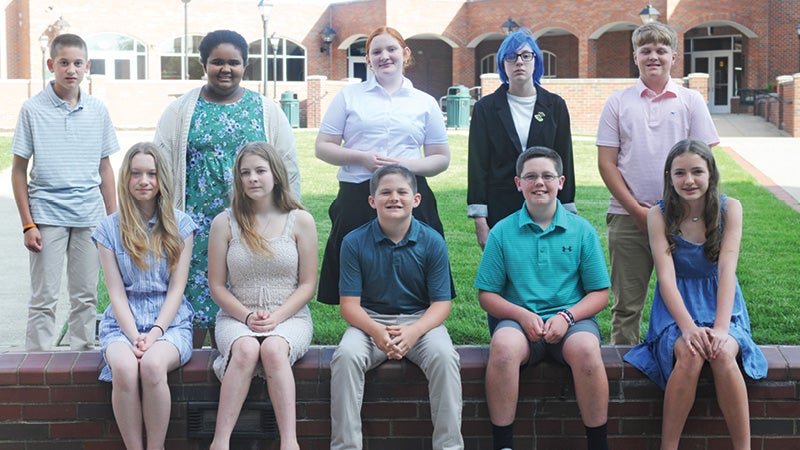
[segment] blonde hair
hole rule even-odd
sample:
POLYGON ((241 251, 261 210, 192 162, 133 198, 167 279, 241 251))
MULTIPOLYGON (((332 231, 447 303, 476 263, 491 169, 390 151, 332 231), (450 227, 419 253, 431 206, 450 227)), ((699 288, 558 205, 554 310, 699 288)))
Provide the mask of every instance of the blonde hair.
POLYGON ((662 44, 670 47, 676 53, 678 49, 678 39, 677 34, 674 29, 660 22, 651 22, 638 27, 632 34, 632 42, 634 49, 647 44, 662 44))
POLYGON ((144 269, 148 268, 147 260, 150 254, 166 258, 169 270, 173 270, 177 264, 183 247, 183 242, 180 236, 173 208, 172 182, 166 159, 161 153, 156 145, 150 142, 140 142, 132 146, 125 155, 120 171, 117 188, 118 194, 120 235, 123 247, 137 267, 144 269), (138 154, 149 155, 154 159, 159 187, 156 197, 156 223, 148 233, 147 223, 142 217, 129 189, 132 159, 138 154))
POLYGON ((272 252, 267 242, 256 228, 256 222, 252 199, 246 195, 240 170, 243 158, 249 155, 255 155, 265 160, 268 164, 272 173, 274 185, 272 192, 273 203, 277 209, 286 212, 296 209, 305 209, 299 201, 295 198, 290 189, 289 177, 284 163, 274 148, 266 142, 252 142, 243 146, 236 158, 233 169, 233 190, 231 202, 231 208, 235 221, 239 224, 241 240, 256 253, 269 256, 272 252))

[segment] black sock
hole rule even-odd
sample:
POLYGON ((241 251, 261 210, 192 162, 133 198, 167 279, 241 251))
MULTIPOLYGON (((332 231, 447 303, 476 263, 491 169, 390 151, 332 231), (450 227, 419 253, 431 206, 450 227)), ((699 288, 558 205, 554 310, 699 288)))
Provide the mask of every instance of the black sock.
POLYGON ((597 427, 585 427, 587 439, 587 448, 590 450, 608 450, 607 433, 607 423, 597 427))
POLYGON ((500 450, 504 448, 513 448, 513 422, 506 426, 499 426, 492 424, 492 430, 493 438, 494 450, 500 450))

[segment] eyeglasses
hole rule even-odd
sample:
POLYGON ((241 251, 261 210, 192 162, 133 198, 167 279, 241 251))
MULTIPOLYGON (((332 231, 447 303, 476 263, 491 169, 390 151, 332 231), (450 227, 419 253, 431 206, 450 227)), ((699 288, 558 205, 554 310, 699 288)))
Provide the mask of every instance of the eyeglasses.
POLYGON ((522 53, 514 53, 506 55, 504 58, 505 61, 511 63, 515 63, 519 57, 524 62, 530 62, 535 58, 535 54, 531 52, 524 52, 522 53))
POLYGON ((522 176, 521 179, 528 182, 534 182, 540 178, 546 183, 554 181, 558 176, 554 174, 550 173, 546 173, 541 175, 534 173, 530 173, 522 176))

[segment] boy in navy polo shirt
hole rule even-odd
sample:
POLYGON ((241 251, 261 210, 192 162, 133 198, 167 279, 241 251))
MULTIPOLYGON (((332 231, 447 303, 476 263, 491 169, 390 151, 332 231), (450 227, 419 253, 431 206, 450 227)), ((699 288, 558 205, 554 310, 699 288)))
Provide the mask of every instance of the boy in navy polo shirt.
POLYGON ((362 448, 361 412, 365 373, 388 359, 407 358, 419 366, 428 378, 432 418, 434 426, 432 449, 464 449, 460 430, 462 403, 459 356, 443 323, 449 314, 451 305, 450 277, 447 248, 441 234, 412 217, 412 210, 419 204, 421 197, 417 190, 415 176, 407 169, 397 164, 379 168, 371 177, 369 203, 377 212, 377 218, 349 233, 342 243, 339 287, 341 315, 350 324, 331 360, 331 388, 332 450, 362 448))
POLYGON ((489 314, 491 341, 485 382, 487 402, 492 424, 495 450, 510 449, 513 445, 513 427, 519 390, 520 366, 539 363, 548 355, 571 368, 578 405, 585 426, 589 449, 607 449, 606 429, 609 388, 600 348, 600 332, 594 316, 608 305, 609 278, 597 231, 584 219, 567 211, 556 198, 564 183, 561 159, 557 152, 545 147, 530 147, 517 158, 515 184, 526 200, 521 209, 497 223, 490 232, 474 285, 478 289, 481 307, 489 314))

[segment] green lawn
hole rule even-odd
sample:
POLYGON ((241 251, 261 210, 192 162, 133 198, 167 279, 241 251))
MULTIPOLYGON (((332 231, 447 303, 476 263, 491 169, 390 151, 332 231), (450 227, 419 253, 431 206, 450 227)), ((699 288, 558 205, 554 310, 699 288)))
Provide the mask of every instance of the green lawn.
MULTIPOLYGON (((799 242, 800 215, 776 198, 721 150, 715 152, 723 178, 722 191, 742 201, 744 208, 744 226, 738 274, 751 317, 754 338, 758 344, 800 344, 800 294, 797 288, 797 269, 800 265, 800 254, 794 248, 799 242)), ((436 194, 449 248, 454 280, 458 294, 447 325, 456 344, 483 344, 488 342, 485 314, 480 308, 472 285, 481 254, 475 240, 472 221, 466 217, 466 188, 467 138, 464 133, 453 133, 450 140, 452 155, 451 165, 446 172, 430 179, 431 186, 436 194)), ((302 180, 304 203, 316 219, 320 243, 320 259, 330 228, 327 209, 336 193, 335 168, 314 158, 313 143, 316 136, 315 131, 297 130, 296 134, 302 180)), ((606 243, 605 213, 609 195, 596 170, 596 150, 592 140, 579 139, 575 143, 577 190, 577 206, 581 215, 589 219, 598 230, 604 247, 606 243)), ((315 327, 314 344, 336 344, 346 326, 335 307, 312 301, 311 306, 315 327)), ((0 137, 0 168, 8 167, 10 138, 0 137)), ((607 308, 598 317, 604 338, 608 338, 610 314, 607 308)), ((101 281, 99 310, 107 305, 107 295, 101 281)), ((642 332, 646 331, 649 306, 645 308, 642 332)))
MULTIPOLYGON (((744 233, 738 273, 751 316, 754 337, 759 344, 800 344, 800 294, 796 289, 796 267, 800 267, 800 257, 797 252, 787 250, 789 242, 798 242, 797 232, 800 216, 762 187, 724 152, 718 149, 715 153, 723 176, 723 192, 741 200, 744 206, 744 233)), ((448 244, 457 296, 447 325, 456 344, 483 344, 488 342, 485 317, 477 302, 477 292, 472 286, 481 254, 475 240, 473 222, 466 217, 467 138, 462 132, 450 136, 452 159, 447 171, 429 180, 437 198, 448 244)), ((304 203, 316 218, 320 243, 320 256, 330 228, 327 209, 335 194, 335 168, 316 159, 313 154, 314 131, 298 131, 296 135, 301 169, 304 203)), ((609 195, 596 169, 596 148, 592 140, 577 140, 575 146, 578 210, 598 229, 604 248, 607 244, 605 218, 609 195)), ((313 302, 311 306, 315 325, 315 344, 336 344, 346 326, 336 307, 313 302)), ((598 316, 604 339, 608 338, 610 327, 610 313, 607 309, 598 316)), ((649 305, 643 321, 642 336, 646 332, 649 305)))

